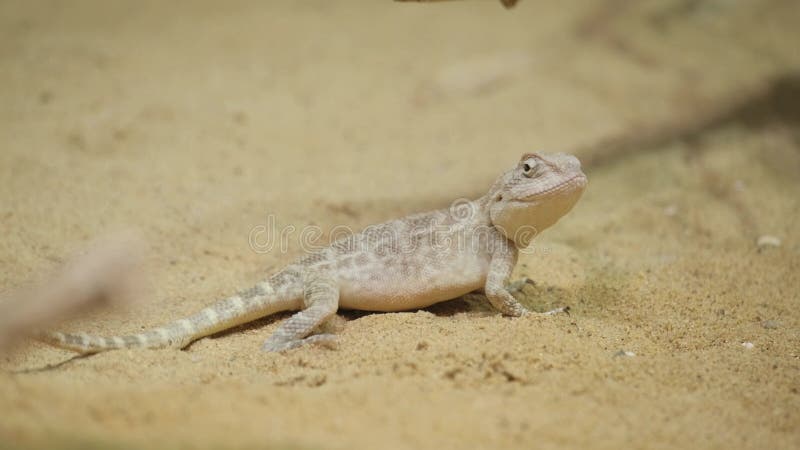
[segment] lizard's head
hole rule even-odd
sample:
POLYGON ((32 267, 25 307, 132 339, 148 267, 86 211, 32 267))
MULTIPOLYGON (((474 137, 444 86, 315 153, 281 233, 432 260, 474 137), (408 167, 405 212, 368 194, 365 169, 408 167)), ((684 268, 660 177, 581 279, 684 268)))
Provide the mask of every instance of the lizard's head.
POLYGON ((524 154, 517 166, 500 177, 489 192, 490 218, 493 224, 520 247, 526 247, 536 234, 551 226, 570 210, 579 199, 587 184, 587 179, 577 158, 567 154, 540 155, 535 153, 524 154))

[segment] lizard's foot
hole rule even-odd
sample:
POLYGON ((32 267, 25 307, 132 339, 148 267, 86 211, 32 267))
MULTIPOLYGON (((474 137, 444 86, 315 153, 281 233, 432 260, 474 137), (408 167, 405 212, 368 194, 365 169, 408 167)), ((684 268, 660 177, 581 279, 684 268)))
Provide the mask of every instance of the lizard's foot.
POLYGON ((536 285, 535 281, 529 278, 525 277, 508 284, 506 288, 512 295, 516 293, 522 292, 525 286, 529 285, 534 286, 536 285))
POLYGON ((570 307, 568 306, 564 306, 552 310, 540 313, 541 312, 532 311, 528 309, 524 309, 518 314, 514 315, 506 314, 513 317, 517 317, 533 315, 540 316, 550 316, 562 313, 569 315, 570 307))
POLYGON ((268 352, 280 352, 296 348, 308 344, 313 344, 322 346, 333 349, 338 346, 338 341, 336 335, 327 333, 322 334, 316 334, 302 339, 288 340, 288 341, 277 338, 273 335, 268 338, 262 346, 262 350, 268 352))
POLYGON ((553 315, 561 313, 565 313, 565 314, 569 315, 570 307, 568 306, 564 306, 559 308, 558 308, 542 313, 544 315, 553 315))

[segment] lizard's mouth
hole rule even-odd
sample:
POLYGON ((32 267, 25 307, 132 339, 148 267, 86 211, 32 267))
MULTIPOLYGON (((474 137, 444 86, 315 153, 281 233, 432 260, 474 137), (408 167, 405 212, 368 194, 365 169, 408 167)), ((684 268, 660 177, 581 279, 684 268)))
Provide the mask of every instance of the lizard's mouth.
POLYGON ((588 182, 586 175, 582 173, 578 173, 570 178, 555 185, 522 198, 514 199, 519 202, 529 202, 556 195, 561 195, 569 191, 583 191, 588 182))

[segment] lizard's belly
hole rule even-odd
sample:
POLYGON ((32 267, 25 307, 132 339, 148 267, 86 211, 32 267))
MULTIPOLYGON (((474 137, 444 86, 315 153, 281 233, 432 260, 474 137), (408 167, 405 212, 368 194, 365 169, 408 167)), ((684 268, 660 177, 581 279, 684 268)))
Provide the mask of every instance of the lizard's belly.
POLYGON ((339 304, 340 308, 374 311, 398 311, 421 308, 443 301, 455 298, 484 286, 489 263, 489 256, 480 254, 461 254, 435 263, 403 261, 403 258, 376 263, 373 270, 365 271, 344 272, 339 274, 340 299, 339 304))

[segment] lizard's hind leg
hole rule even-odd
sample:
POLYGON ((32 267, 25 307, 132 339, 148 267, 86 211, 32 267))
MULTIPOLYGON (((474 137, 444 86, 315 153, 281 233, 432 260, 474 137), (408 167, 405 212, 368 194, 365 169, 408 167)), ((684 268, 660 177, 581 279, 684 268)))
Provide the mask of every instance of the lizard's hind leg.
POLYGON ((329 275, 313 272, 309 272, 303 276, 304 290, 304 309, 291 317, 283 323, 279 327, 265 342, 262 348, 265 351, 277 352, 295 348, 308 343, 333 343, 337 338, 332 334, 323 334, 311 335, 315 328, 335 314, 338 308, 339 288, 335 279, 329 275))

